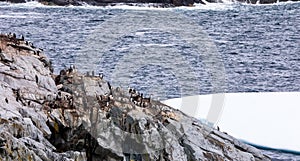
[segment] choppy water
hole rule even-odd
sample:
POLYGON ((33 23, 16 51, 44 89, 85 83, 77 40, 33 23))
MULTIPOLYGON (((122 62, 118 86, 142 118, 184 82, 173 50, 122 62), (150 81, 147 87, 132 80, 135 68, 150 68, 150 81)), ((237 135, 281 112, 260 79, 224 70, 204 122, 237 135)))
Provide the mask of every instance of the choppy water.
MULTIPOLYGON (((11 32, 22 34, 37 46, 43 48, 47 54, 54 62, 55 72, 73 63, 84 72, 93 70, 104 73, 105 77, 115 84, 125 87, 131 85, 148 94, 153 93, 156 97, 167 98, 224 91, 229 92, 261 92, 300 91, 300 3, 285 3, 269 5, 215 4, 193 8, 160 9, 138 8, 133 9, 117 8, 75 7, 48 7, 35 3, 20 4, 12 5, 5 3, 0 3, 0 32, 4 33, 11 32)), ((271 151, 264 152, 275 159, 284 160, 300 160, 300 156, 271 151)))

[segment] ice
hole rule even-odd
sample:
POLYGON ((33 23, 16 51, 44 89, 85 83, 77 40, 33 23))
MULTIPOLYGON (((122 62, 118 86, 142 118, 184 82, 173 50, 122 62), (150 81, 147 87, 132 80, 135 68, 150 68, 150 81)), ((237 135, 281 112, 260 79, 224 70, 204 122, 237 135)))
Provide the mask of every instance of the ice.
MULTIPOLYGON (((221 130, 226 132, 231 135, 242 140, 258 145, 277 149, 290 150, 300 152, 300 129, 298 124, 300 123, 300 92, 269 92, 265 93, 225 93, 225 103, 221 112, 220 118, 217 124, 221 130)), ((206 118, 211 105, 213 95, 199 95, 190 97, 196 102, 198 98, 199 103, 192 108, 197 108, 197 113, 189 114, 197 118, 206 118)), ((182 97, 163 101, 163 102, 172 107, 186 111, 181 107, 182 103, 182 97)))

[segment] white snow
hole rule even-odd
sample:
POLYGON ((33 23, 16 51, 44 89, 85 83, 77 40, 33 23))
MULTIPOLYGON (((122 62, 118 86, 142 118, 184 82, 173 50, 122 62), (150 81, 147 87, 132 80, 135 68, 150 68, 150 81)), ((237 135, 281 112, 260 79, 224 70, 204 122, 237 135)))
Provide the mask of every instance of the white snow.
MULTIPOLYGON (((272 148, 278 149, 291 150, 300 152, 300 130, 299 126, 300 120, 300 92, 276 92, 272 93, 225 93, 225 103, 218 122, 217 123, 221 130, 235 137, 251 143, 272 148)), ((198 118, 206 118, 211 105, 213 95, 201 95, 189 97, 193 100, 195 101, 199 100, 199 103, 192 107, 199 109, 193 114, 188 114, 198 118)), ((185 111, 184 108, 181 109, 182 101, 188 99, 176 98, 164 101, 162 101, 166 104, 173 107, 185 111)))

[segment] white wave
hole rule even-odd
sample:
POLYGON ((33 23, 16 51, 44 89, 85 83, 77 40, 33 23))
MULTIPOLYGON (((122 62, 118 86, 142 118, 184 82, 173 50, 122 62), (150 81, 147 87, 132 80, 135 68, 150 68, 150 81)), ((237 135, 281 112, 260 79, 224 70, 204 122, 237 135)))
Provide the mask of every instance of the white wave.
POLYGON ((29 18, 33 19, 44 18, 41 16, 35 16, 23 14, 23 15, 9 14, 5 15, 0 15, 0 18, 5 18, 20 19, 24 19, 29 18))
POLYGON ((32 2, 20 3, 13 3, 1 2, 0 4, 0 8, 35 8, 48 7, 52 7, 50 6, 46 6, 40 3, 35 1, 30 1, 32 2))
POLYGON ((50 6, 42 4, 36 1, 30 1, 30 2, 14 4, 5 2, 0 2, 0 8, 3 7, 27 8, 72 8, 89 9, 93 9, 91 10, 98 9, 102 9, 104 10, 109 9, 113 9, 134 10, 154 10, 165 11, 176 10, 174 11, 181 10, 226 10, 234 8, 235 7, 231 4, 235 4, 236 3, 210 3, 206 2, 206 5, 200 4, 195 4, 194 6, 190 7, 185 6, 177 7, 165 8, 159 7, 159 4, 149 3, 144 3, 130 4, 120 3, 112 5, 104 6, 93 6, 82 2, 82 6, 75 6, 71 5, 67 6, 50 6))
MULTIPOLYGON (((221 130, 221 131, 225 131, 229 134, 235 137, 257 145, 278 149, 288 150, 300 152, 300 130, 299 126, 300 120, 300 92, 276 92, 272 93, 225 93, 225 103, 223 107, 223 111, 219 122, 217 123, 221 130)), ((200 95, 196 96, 191 96, 189 100, 200 101, 192 108, 198 108, 198 112, 192 115, 197 118, 206 118, 212 102, 212 95, 200 95)), ((181 106, 184 99, 180 98, 163 101, 164 103, 173 107, 184 111, 184 107, 181 106)))
POLYGON ((42 13, 32 12, 28 12, 24 11, 26 12, 13 12, 5 14, 0 15, 0 18, 9 18, 20 19, 31 18, 35 19, 33 18, 42 18, 43 16, 43 14, 42 13))
POLYGON ((19 15, 21 16, 9 15, 0 15, 0 18, 10 18, 23 19, 27 18, 27 16, 23 16, 19 15))
POLYGON ((246 6, 255 6, 253 7, 257 6, 255 7, 266 6, 281 5, 288 5, 293 4, 300 3, 298 0, 298 2, 294 1, 280 2, 277 0, 278 1, 274 3, 264 4, 260 4, 259 1, 261 0, 258 0, 256 4, 246 3, 240 3, 241 5, 246 6))
POLYGON ((32 1, 24 3, 15 4, 4 2, 0 2, 0 8, 2 7, 6 7, 27 8, 72 8, 91 9, 102 9, 104 10, 109 9, 113 9, 134 10, 158 10, 162 11, 175 10, 214 10, 219 11, 235 9, 237 5, 242 5, 246 6, 247 5, 251 6, 278 5, 284 5, 292 3, 300 3, 298 2, 294 2, 290 1, 286 2, 281 2, 270 4, 253 4, 243 3, 237 2, 233 0, 222 0, 223 3, 210 3, 204 0, 202 0, 205 4, 206 5, 200 4, 194 4, 194 6, 190 7, 185 6, 170 8, 163 8, 158 6, 158 4, 148 3, 127 4, 123 3, 114 4, 113 6, 95 6, 89 5, 83 2, 81 6, 71 6, 73 5, 65 6, 50 6, 42 4, 36 1, 32 1))
POLYGON ((203 2, 207 5, 198 4, 197 3, 195 8, 203 10, 215 10, 217 11, 230 10, 234 9, 237 3, 229 1, 226 1, 226 3, 210 3, 206 1, 203 2))

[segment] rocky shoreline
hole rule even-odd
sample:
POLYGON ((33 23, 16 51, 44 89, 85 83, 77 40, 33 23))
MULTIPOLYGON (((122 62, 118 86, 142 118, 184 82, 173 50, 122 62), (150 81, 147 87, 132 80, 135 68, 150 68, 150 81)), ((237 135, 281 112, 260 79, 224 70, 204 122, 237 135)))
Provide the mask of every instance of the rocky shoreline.
MULTIPOLYGON (((223 0, 170 0, 36 0, 39 2, 45 5, 51 5, 66 6, 70 5, 77 6, 87 5, 98 6, 114 6, 121 3, 124 4, 132 6, 142 6, 142 4, 148 4, 147 6, 157 7, 162 8, 166 8, 180 6, 188 6, 192 7, 196 3, 205 5, 207 2, 210 3, 223 3, 223 0)), ((236 2, 252 4, 270 4, 279 2, 298 1, 300 0, 231 0, 232 2, 236 2)), ((29 2, 26 0, 0 0, 0 2, 23 3, 29 2)))
POLYGON ((93 73, 81 74, 72 66, 61 71, 59 75, 54 75, 51 63, 42 50, 22 38, 17 38, 13 35, 0 35, 0 147, 0 160, 41 160, 46 161, 55 160, 59 161, 63 160, 90 161, 94 160, 119 161, 127 160, 142 161, 187 161, 206 160, 265 161, 271 160, 267 157, 261 151, 234 138, 227 134, 207 126, 196 119, 188 116, 179 111, 165 105, 157 101, 141 97, 133 88, 129 91, 113 87, 101 76, 93 73))

